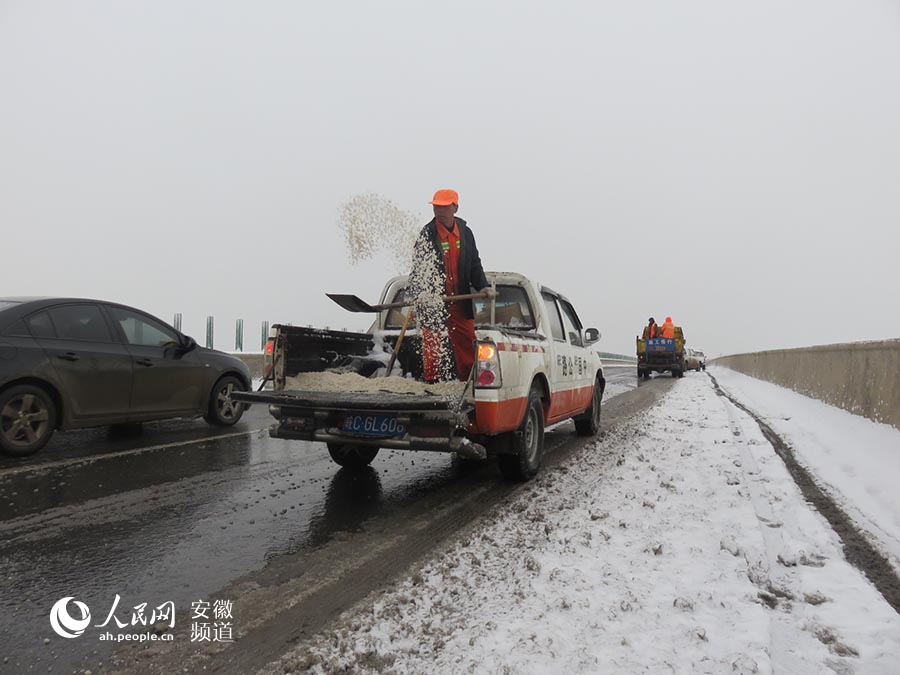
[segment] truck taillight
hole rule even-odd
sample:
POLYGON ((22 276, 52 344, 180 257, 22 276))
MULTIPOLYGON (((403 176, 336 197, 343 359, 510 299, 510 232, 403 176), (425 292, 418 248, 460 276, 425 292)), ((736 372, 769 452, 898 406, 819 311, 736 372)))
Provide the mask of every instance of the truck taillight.
POLYGON ((476 375, 475 380, 478 387, 487 388, 499 388, 502 384, 502 380, 499 357, 497 348, 495 344, 491 342, 479 342, 477 345, 477 357, 475 365, 476 371, 476 375))
POLYGON ((480 343, 478 346, 478 361, 489 361, 495 358, 496 353, 496 349, 494 345, 489 343, 480 343))
POLYGON ((264 368, 263 370, 264 378, 268 379, 272 373, 273 365, 273 358, 275 337, 268 337, 266 343, 264 353, 264 368))

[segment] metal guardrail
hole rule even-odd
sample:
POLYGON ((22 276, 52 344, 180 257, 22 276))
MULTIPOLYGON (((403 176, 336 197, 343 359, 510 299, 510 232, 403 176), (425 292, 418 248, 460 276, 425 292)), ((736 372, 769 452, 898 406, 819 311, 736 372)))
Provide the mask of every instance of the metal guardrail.
MULTIPOLYGON (((244 320, 239 318, 235 320, 234 345, 234 352, 239 353, 244 351, 244 320)), ((206 325, 205 346, 208 348, 215 348, 215 318, 209 315, 206 320, 206 325)), ((261 321, 259 350, 264 350, 269 333, 270 325, 270 321, 261 321)), ((172 325, 177 331, 182 331, 182 313, 174 313, 172 325)))
POLYGON ((609 361, 614 360, 632 363, 637 363, 637 358, 634 356, 624 355, 612 353, 604 352, 598 352, 601 359, 609 361))
MULTIPOLYGON (((234 352, 239 353, 244 351, 244 319, 235 319, 234 352)), ((600 358, 606 361, 619 361, 627 363, 637 363, 637 357, 607 352, 598 352, 600 358)), ((208 316, 206 322, 206 332, 205 347, 214 348, 215 342, 215 320, 214 316, 208 316)), ((259 350, 264 351, 270 328, 270 321, 261 321, 259 350)), ((182 331, 182 313, 174 313, 172 325, 177 331, 182 331)), ((293 324, 286 322, 281 322, 289 326, 293 324)))

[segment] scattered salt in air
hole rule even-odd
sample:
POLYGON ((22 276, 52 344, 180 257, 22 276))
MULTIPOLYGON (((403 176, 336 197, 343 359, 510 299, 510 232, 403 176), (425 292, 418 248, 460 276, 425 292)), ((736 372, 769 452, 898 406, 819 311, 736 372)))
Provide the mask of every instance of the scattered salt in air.
POLYGON ((354 264, 368 260, 383 251, 388 253, 393 263, 393 273, 406 274, 410 271, 411 258, 415 242, 422 225, 415 215, 396 206, 391 200, 373 193, 352 196, 341 206, 338 221, 338 226, 344 236, 349 259, 354 264))
POLYGON ((447 352, 450 348, 446 333, 448 314, 446 305, 441 298, 446 288, 442 262, 433 252, 432 243, 420 235, 423 224, 414 214, 401 208, 385 197, 372 193, 351 196, 341 207, 337 226, 343 234, 349 259, 354 264, 370 259, 379 253, 386 252, 391 259, 394 273, 411 275, 407 296, 415 301, 415 318, 417 326, 424 326, 442 333, 437 359, 440 364, 440 378, 449 381, 457 379, 447 352))

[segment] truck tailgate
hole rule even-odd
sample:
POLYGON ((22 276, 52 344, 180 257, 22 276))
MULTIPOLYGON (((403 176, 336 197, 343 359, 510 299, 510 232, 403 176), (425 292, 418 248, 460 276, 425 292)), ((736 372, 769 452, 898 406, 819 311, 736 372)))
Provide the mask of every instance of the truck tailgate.
POLYGON ((462 401, 457 397, 389 392, 337 392, 286 390, 282 391, 233 392, 233 398, 241 402, 268 404, 270 412, 277 421, 269 430, 270 436, 277 438, 316 441, 332 444, 372 445, 381 448, 444 451, 452 451, 479 457, 484 457, 484 448, 470 442, 461 432, 469 426, 471 413, 474 409, 474 401, 467 397, 462 401))
MULTIPOLYGON (((354 410, 406 412, 417 411, 441 411, 456 410, 460 399, 426 394, 404 394, 385 391, 376 393, 368 392, 328 392, 285 390, 283 391, 233 392, 232 398, 241 402, 283 406, 287 408, 296 408, 322 410, 354 410)), ((472 406, 464 402, 462 411, 472 406)))

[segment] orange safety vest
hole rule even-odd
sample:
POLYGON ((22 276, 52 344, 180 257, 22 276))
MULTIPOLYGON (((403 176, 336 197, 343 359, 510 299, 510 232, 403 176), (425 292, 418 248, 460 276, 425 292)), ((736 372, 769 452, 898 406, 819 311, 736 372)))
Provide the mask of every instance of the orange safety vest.
POLYGON ((662 327, 662 338, 675 338, 675 328, 674 324, 670 322, 665 322, 662 327))
POLYGON ((437 229, 442 249, 444 253, 445 273, 446 282, 445 287, 445 291, 447 295, 457 295, 462 292, 459 287, 459 263, 461 243, 460 240, 460 233, 458 228, 455 223, 453 229, 448 231, 443 225, 437 224, 437 229))
POLYGON ((644 329, 643 335, 643 339, 652 338, 658 337, 659 333, 658 327, 656 323, 648 324, 644 329))

